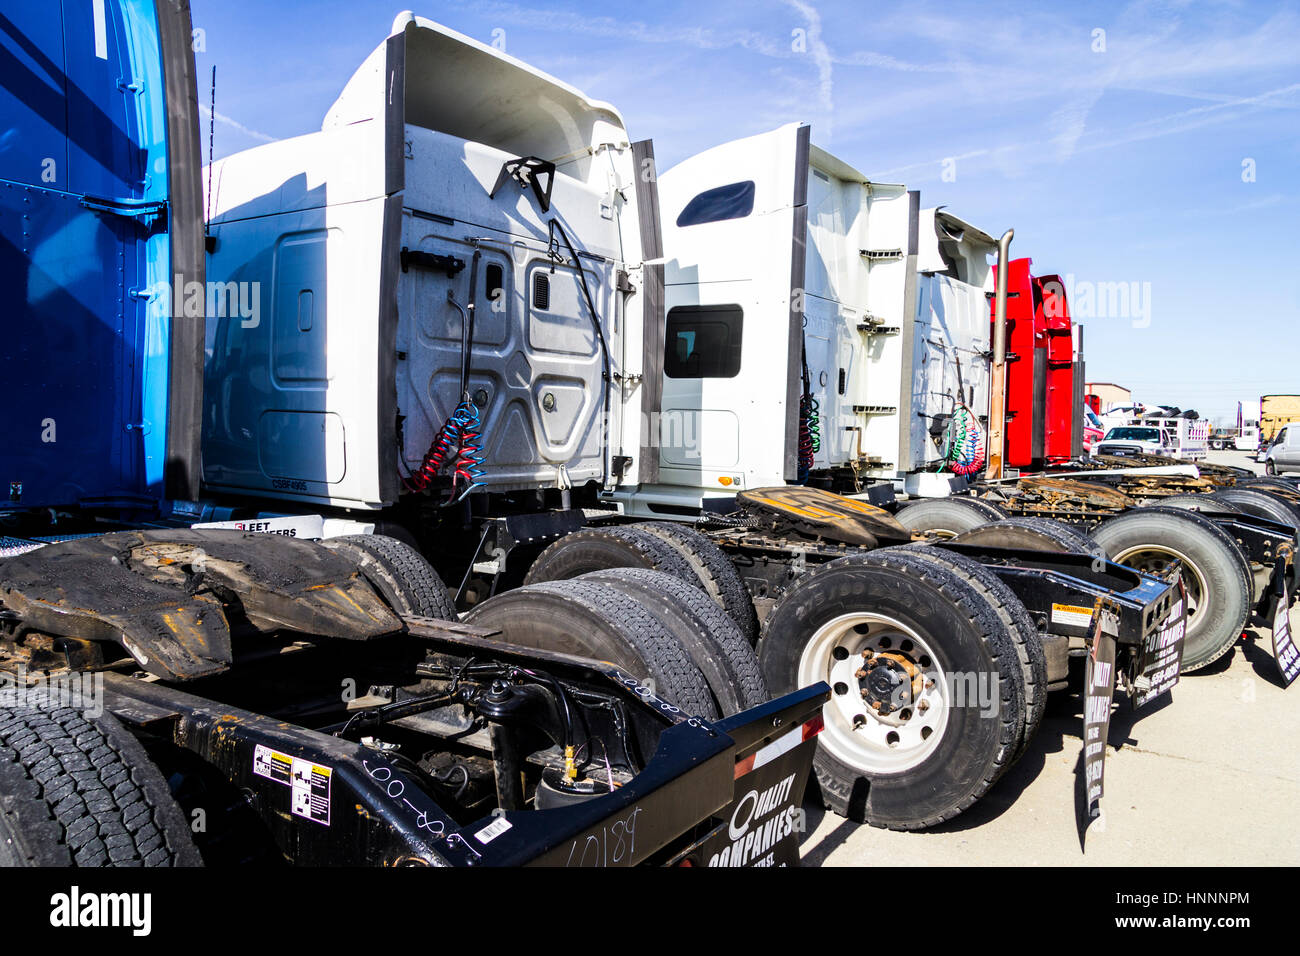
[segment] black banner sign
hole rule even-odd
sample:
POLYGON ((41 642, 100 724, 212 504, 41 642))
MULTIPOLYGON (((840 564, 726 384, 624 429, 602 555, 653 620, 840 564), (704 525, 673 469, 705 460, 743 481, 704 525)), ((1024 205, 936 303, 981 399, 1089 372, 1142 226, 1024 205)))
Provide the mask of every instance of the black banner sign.
POLYGON ((1087 819, 1096 819, 1100 814, 1100 803, 1103 792, 1104 763, 1115 680, 1116 640, 1117 625, 1113 614, 1104 608, 1099 608, 1094 615, 1091 652, 1087 658, 1084 697, 1083 765, 1087 819))
POLYGON ((1291 595, 1286 576, 1282 577, 1282 593, 1278 600, 1272 628, 1274 657, 1286 687, 1290 686, 1300 674, 1300 656, 1293 638, 1289 621, 1289 613, 1291 602, 1291 595))
POLYGON ((1179 681, 1181 660, 1184 647, 1187 618, 1185 589, 1180 585, 1179 598, 1155 634, 1148 637, 1143 648, 1142 669, 1132 691, 1132 703, 1135 708, 1140 707, 1171 690, 1179 681))

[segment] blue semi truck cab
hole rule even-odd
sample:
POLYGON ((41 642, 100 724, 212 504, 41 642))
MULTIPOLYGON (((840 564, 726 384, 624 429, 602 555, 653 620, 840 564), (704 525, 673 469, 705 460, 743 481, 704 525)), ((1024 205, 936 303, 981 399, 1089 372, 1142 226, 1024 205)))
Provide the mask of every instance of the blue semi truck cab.
POLYGON ((0 515, 61 508, 134 514, 156 512, 164 500, 198 498, 199 416, 202 382, 202 319, 172 319, 172 285, 205 280, 199 127, 189 5, 181 0, 67 0, 54 16, 45 4, 0 4, 0 285, 5 291, 0 317, 0 380, 5 383, 5 408, 0 417, 0 515))

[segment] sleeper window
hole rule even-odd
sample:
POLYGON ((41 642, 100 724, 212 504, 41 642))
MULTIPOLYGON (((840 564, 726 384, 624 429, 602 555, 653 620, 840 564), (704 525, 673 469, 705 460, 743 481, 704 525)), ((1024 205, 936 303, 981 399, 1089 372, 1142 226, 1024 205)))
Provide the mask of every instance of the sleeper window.
POLYGON ((665 341, 665 372, 669 378, 734 378, 740 371, 743 322, 743 309, 738 305, 717 306, 680 306, 669 311, 667 318, 665 341))
POLYGON ((751 181, 745 181, 714 188, 700 193, 691 200, 676 219, 676 226, 681 227, 731 219, 744 218, 753 211, 756 185, 751 181))

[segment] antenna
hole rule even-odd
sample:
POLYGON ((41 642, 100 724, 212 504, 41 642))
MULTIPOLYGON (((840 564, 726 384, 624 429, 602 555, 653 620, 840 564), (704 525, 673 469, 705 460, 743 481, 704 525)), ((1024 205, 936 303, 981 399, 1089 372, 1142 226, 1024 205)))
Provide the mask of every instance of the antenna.
POLYGON ((212 175, 215 127, 215 88, 217 68, 215 63, 212 68, 210 109, 209 124, 208 178, 207 201, 205 213, 205 244, 209 245, 212 195, 212 175))

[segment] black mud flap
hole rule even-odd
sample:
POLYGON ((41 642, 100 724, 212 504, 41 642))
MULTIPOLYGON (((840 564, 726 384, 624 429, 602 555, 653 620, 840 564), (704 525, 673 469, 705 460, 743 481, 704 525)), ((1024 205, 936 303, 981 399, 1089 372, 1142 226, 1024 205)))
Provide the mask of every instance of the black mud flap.
POLYGON ((1090 653, 1086 661, 1084 697, 1083 744, 1077 790, 1078 831, 1082 849, 1089 824, 1101 816, 1101 801, 1104 790, 1104 768, 1116 673, 1118 619, 1099 598, 1094 616, 1090 653))
POLYGON ((1272 637, 1274 658, 1282 678, 1284 687, 1289 688, 1300 674, 1300 653, 1297 649, 1290 626, 1289 614, 1293 596, 1290 575, 1282 568, 1285 562, 1280 559, 1275 569, 1270 589, 1276 598, 1272 624, 1272 637))
POLYGON ((1179 580, 1179 597, 1156 632, 1147 636, 1136 654, 1128 685, 1128 692, 1131 704, 1136 709, 1171 691, 1179 680, 1187 622, 1186 589, 1179 580))
POLYGON ((53 544, 0 563, 0 603, 17 614, 25 626, 46 634, 119 643, 147 672, 168 680, 189 680, 220 673, 232 662, 229 626, 223 604, 236 604, 251 624, 263 632, 284 629, 324 637, 367 639, 401 631, 403 626, 345 556, 317 544, 280 536, 233 531, 190 529, 122 532, 53 544))

